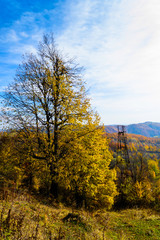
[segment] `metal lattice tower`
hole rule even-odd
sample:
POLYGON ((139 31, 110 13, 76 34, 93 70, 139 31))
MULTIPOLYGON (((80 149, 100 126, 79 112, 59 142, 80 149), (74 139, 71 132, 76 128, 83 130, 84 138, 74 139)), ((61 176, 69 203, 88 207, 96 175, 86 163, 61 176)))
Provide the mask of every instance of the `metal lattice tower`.
POLYGON ((122 155, 121 156, 125 161, 128 165, 130 163, 129 156, 129 154, 127 144, 127 136, 125 128, 126 127, 122 125, 118 125, 118 155, 122 155))

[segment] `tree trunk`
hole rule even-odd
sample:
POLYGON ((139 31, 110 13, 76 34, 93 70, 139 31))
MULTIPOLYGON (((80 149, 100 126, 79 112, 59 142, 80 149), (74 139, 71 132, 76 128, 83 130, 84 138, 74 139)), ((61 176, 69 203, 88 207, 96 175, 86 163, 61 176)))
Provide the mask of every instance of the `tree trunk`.
POLYGON ((51 177, 51 181, 50 194, 54 196, 53 197, 57 200, 58 199, 59 191, 59 186, 55 179, 55 178, 57 174, 57 172, 55 170, 55 166, 52 165, 54 164, 51 164, 50 169, 51 177))
POLYGON ((81 195, 78 191, 78 188, 76 187, 75 191, 75 195, 76 207, 78 208, 82 208, 83 204, 83 203, 84 197, 83 199, 82 193, 81 195))
POLYGON ((58 198, 58 192, 59 186, 58 188, 58 183, 53 180, 52 179, 51 185, 50 192, 54 197, 57 201, 58 198))

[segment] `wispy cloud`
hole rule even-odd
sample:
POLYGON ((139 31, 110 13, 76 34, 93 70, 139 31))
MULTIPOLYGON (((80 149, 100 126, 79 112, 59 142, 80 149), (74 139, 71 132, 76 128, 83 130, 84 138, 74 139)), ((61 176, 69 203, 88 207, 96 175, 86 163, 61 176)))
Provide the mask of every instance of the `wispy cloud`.
MULTIPOLYGON (((31 11, 23 11, 20 17, 13 21, 12 25, 7 28, 1 28, 0 32, 1 38, 0 38, 2 53, 7 51, 7 55, 0 59, 5 64, 11 63, 13 69, 21 59, 21 54, 28 52, 35 52, 37 43, 41 40, 43 33, 49 31, 53 31, 57 42, 60 49, 71 57, 76 56, 79 63, 85 67, 85 76, 92 100, 92 104, 96 107, 101 116, 104 123, 126 123, 143 121, 148 120, 155 121, 159 121, 160 115, 157 110, 159 107, 160 77, 160 4, 159 0, 115 0, 111 1, 107 0, 66 0, 58 2, 56 7, 48 9, 44 8, 37 12, 31 11)), ((2 78, 0 75, 0 80, 2 83, 2 78)))
MULTIPOLYGON (((45 27, 46 21, 45 17, 48 13, 48 16, 52 15, 53 11, 53 10, 48 11, 44 9, 43 11, 39 13, 31 12, 23 12, 22 15, 9 26, 7 27, 2 27, 0 30, 0 51, 1 53, 0 58, 1 66, 3 66, 3 70, 8 72, 9 73, 11 67, 14 72, 15 72, 17 67, 20 63, 22 59, 22 55, 26 53, 36 53, 36 48, 39 41, 41 40, 44 33, 47 32, 47 28, 45 27)), ((13 79, 13 75, 4 76, 1 72, 0 77, 0 84, 2 87, 6 85, 13 79), (6 79, 6 81, 3 80, 6 79)))
MULTIPOLYGON (((65 51, 78 56, 79 61, 87 67, 86 76, 90 87, 91 85, 93 103, 101 113, 103 122, 113 123, 124 122, 128 121, 133 122, 137 122, 141 119, 148 120, 151 116, 150 114, 156 105, 158 109, 160 86, 160 31, 160 2, 157 0, 134 0, 108 1, 80 1, 79 5, 72 5, 73 13, 70 17, 70 25, 63 34, 59 37, 58 41, 65 51), (97 91, 103 93, 103 96, 97 96, 97 91), (114 112, 114 119, 112 114, 111 108, 114 112)), ((152 119, 156 121, 157 112, 152 114, 152 119)))

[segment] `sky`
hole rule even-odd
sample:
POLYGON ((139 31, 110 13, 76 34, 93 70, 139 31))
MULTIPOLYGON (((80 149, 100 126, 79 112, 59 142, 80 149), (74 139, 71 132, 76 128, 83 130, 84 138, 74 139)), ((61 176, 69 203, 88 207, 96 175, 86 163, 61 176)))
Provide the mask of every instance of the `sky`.
POLYGON ((160 122, 160 0, 52 0, 0 0, 0 92, 3 92, 6 86, 13 81, 18 66, 22 60, 22 55, 26 53, 36 53, 37 44, 42 40, 43 34, 53 32, 58 49, 65 55, 71 58, 75 57, 76 61, 85 68, 83 77, 87 84, 92 106, 99 114, 101 118, 101 122, 106 125, 111 124, 129 124, 149 121, 160 122))

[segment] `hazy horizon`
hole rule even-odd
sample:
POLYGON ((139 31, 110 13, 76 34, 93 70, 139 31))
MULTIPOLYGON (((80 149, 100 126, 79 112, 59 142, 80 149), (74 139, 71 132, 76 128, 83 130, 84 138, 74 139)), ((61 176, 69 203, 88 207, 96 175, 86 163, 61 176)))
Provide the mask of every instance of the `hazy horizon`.
MULTIPOLYGON (((139 122, 135 123, 123 124, 127 126, 127 125, 140 124, 151 123, 155 124, 153 123, 157 123, 160 124, 160 122, 144 121, 146 122, 139 122)), ((122 124, 116 123, 118 124, 107 124, 108 126, 112 125, 110 126, 124 125, 122 124)))

